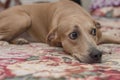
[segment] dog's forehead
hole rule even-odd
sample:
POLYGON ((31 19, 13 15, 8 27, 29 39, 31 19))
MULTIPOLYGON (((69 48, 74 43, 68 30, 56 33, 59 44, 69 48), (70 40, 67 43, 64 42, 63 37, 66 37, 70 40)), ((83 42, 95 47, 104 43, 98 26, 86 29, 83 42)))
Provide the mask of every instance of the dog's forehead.
POLYGON ((65 27, 61 27, 64 29, 61 29, 60 33, 61 31, 61 33, 66 35, 70 34, 70 33, 75 31, 82 32, 86 32, 90 31, 93 25, 92 24, 88 22, 89 23, 83 24, 72 24, 65 27))
POLYGON ((78 26, 81 30, 82 27, 83 29, 87 29, 95 27, 95 25, 94 21, 90 18, 83 18, 81 19, 80 17, 79 19, 75 19, 77 20, 71 22, 70 25, 71 23, 72 27, 78 26))
POLYGON ((82 23, 81 27, 82 25, 82 29, 83 28, 87 29, 95 27, 94 23, 89 21, 84 22, 86 23, 82 23))
POLYGON ((68 21, 69 20, 63 20, 60 25, 63 26, 61 28, 62 32, 68 32, 69 33, 73 31, 77 28, 79 30, 86 30, 87 31, 94 27, 95 27, 94 21, 88 18, 86 19, 87 18, 82 18, 82 20, 80 16, 80 18, 73 17, 72 19, 68 21))
POLYGON ((75 26, 79 27, 77 28, 81 30, 86 30, 86 31, 90 29, 95 27, 95 24, 91 21, 82 21, 78 23, 73 25, 72 27, 75 28, 75 26))

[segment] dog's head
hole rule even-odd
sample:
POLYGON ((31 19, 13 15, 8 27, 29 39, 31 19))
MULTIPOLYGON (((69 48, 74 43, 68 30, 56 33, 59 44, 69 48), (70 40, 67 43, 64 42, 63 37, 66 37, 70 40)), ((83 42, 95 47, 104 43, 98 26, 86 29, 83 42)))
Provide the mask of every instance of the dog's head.
POLYGON ((72 56, 77 57, 75 58, 82 62, 88 63, 92 63, 101 62, 102 53, 101 51, 97 49, 97 42, 98 42, 101 35, 101 33, 99 29, 100 29, 100 24, 96 22, 92 21, 94 22, 87 22, 81 21, 81 23, 77 22, 79 23, 73 21, 73 22, 70 21, 71 22, 67 23, 68 21, 65 21, 59 25, 61 27, 58 27, 52 30, 51 31, 48 35, 47 40, 50 45, 55 46, 62 46, 66 52, 70 53, 72 56))
POLYGON ((79 10, 79 9, 77 11, 73 11, 77 13, 71 13, 71 15, 67 16, 60 17, 58 23, 56 27, 50 31, 47 37, 47 41, 50 45, 55 46, 62 46, 66 52, 70 53, 72 56, 77 57, 75 58, 82 62, 89 63, 94 63, 101 62, 102 52, 97 48, 97 44, 101 36, 101 33, 99 29, 100 29, 100 24, 92 19, 89 14, 81 9, 79 10), (76 12, 79 11, 80 11, 81 12, 76 12))

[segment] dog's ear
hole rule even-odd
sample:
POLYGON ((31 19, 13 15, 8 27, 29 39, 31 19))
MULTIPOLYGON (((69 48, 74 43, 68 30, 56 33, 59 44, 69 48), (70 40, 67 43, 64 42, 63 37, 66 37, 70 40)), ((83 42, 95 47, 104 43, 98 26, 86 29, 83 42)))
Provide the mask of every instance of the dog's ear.
POLYGON ((95 25, 97 29, 100 29, 101 28, 101 24, 99 22, 95 22, 95 25))
POLYGON ((56 27, 55 29, 53 29, 49 32, 47 36, 46 41, 50 46, 54 46, 61 47, 61 43, 59 38, 58 35, 58 31, 56 27))
POLYGON ((97 43, 98 45, 102 36, 102 33, 100 29, 102 28, 100 27, 102 27, 100 23, 95 21, 95 26, 97 30, 97 43))

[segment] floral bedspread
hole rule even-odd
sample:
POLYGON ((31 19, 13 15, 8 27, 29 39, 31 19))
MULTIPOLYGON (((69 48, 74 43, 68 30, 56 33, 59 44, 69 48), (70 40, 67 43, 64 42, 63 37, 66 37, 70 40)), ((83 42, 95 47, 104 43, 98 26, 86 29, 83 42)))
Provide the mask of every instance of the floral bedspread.
MULTIPOLYGON (((62 48, 52 47, 49 46, 49 45, 41 43, 30 43, 32 44, 24 45, 7 45, 0 46, 0 80, 120 80, 120 45, 114 44, 108 44, 100 45, 99 47, 111 53, 111 54, 106 53, 106 54, 103 55, 103 58, 102 63, 98 64, 88 64, 80 63, 75 59, 69 55, 64 52, 62 48)), ((101 23, 102 23, 103 28, 101 30, 106 33, 112 35, 120 37, 120 20, 109 20, 102 18, 104 19, 96 19, 101 23)))
POLYGON ((120 0, 90 0, 92 1, 91 4, 90 8, 91 6, 90 10, 92 15, 97 16, 111 17, 113 17, 114 19, 114 17, 118 18, 119 17, 120 19, 120 0))

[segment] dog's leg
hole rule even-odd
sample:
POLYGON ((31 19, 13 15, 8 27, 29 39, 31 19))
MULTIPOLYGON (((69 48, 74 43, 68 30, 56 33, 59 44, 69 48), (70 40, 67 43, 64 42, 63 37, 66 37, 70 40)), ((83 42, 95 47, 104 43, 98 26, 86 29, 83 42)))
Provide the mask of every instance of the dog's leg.
POLYGON ((0 41, 0 46, 6 46, 10 44, 6 41, 0 41))
POLYGON ((21 45, 25 44, 29 44, 29 41, 23 38, 17 38, 13 40, 9 43, 21 45))
POLYGON ((111 43, 116 44, 120 44, 120 37, 110 36, 111 35, 102 34, 102 35, 98 43, 98 44, 111 43))
POLYGON ((13 40, 18 36, 24 32, 29 28, 31 24, 31 20, 30 16, 26 13, 25 12, 23 9, 22 11, 20 7, 18 7, 16 8, 9 9, 0 13, 0 41, 6 41, 11 42, 9 41, 13 40))

